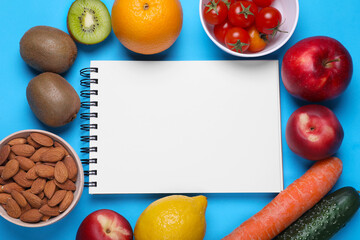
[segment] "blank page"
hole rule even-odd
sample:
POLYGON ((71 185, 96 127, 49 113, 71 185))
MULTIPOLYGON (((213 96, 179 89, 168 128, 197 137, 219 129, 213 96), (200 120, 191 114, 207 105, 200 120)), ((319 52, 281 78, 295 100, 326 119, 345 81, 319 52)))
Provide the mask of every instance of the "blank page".
POLYGON ((97 158, 97 164, 90 164, 90 170, 97 170, 97 176, 90 176, 90 181, 97 182, 97 186, 89 189, 90 194, 133 193, 212 193, 235 192, 280 192, 283 188, 279 88, 279 70, 278 61, 91 61, 91 67, 98 68, 98 73, 92 73, 91 78, 98 79, 98 84, 93 84, 91 88, 98 91, 98 96, 92 96, 92 101, 98 101, 98 106, 91 107, 91 112, 98 112, 98 118, 91 119, 91 124, 98 124, 98 129, 92 129, 89 135, 97 135, 99 139, 89 145, 97 147, 98 151, 90 154, 90 158, 97 158))

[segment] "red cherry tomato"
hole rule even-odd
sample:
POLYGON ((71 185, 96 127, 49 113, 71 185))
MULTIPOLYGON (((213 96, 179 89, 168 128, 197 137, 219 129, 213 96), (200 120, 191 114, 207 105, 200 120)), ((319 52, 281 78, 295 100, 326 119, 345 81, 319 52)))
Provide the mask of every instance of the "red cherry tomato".
POLYGON ((228 18, 229 20, 232 25, 244 28, 248 27, 254 22, 255 18, 258 13, 258 9, 256 5, 252 2, 244 1, 240 1, 232 4, 230 6, 228 13, 228 18))
POLYGON ((219 42, 224 43, 225 41, 225 36, 228 30, 233 27, 229 22, 230 21, 225 21, 225 22, 221 24, 215 25, 214 30, 214 34, 216 38, 219 42))
POLYGON ((225 3, 221 0, 211 0, 205 7, 203 13, 205 21, 210 24, 216 25, 221 23, 225 21, 227 17, 228 9, 225 3))
POLYGON ((257 16, 255 21, 256 27, 259 31, 266 34, 270 34, 273 36, 275 36, 277 32, 285 32, 279 29, 280 25, 281 27, 282 16, 280 12, 275 8, 271 7, 267 7, 260 10, 260 11, 257 16))
POLYGON ((227 6, 229 10, 231 4, 235 3, 236 0, 222 0, 227 6))
POLYGON ((250 45, 248 49, 249 52, 257 52, 261 51, 266 47, 267 43, 267 35, 265 35, 261 33, 257 30, 255 26, 251 26, 248 30, 248 31, 250 38, 250 45))
POLYGON ((268 7, 272 4, 274 0, 253 0, 254 3, 258 6, 264 8, 264 7, 268 7))
POLYGON ((250 37, 247 31, 242 28, 238 27, 233 27, 228 30, 225 37, 225 43, 227 47, 233 51, 242 53, 246 51, 249 48, 250 44, 250 37))

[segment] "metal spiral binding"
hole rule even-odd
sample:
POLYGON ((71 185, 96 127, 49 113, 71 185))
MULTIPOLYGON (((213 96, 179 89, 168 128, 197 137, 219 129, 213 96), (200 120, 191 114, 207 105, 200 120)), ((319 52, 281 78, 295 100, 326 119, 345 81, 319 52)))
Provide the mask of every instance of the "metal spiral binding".
POLYGON ((86 120, 90 120, 90 118, 96 118, 98 117, 98 113, 93 113, 94 112, 90 113, 82 113, 80 114, 81 118, 82 119, 86 120))
POLYGON ((96 141, 97 141, 97 136, 96 135, 93 135, 89 136, 81 136, 81 141, 85 142, 96 141))
POLYGON ((82 149, 81 147, 81 152, 84 153, 97 152, 97 147, 83 147, 82 149))
POLYGON ((81 159, 82 164, 92 164, 92 163, 96 164, 97 163, 97 159, 95 158, 91 158, 93 159, 81 159))
POLYGON ((86 109, 90 109, 90 107, 95 106, 97 107, 98 106, 98 102, 96 101, 84 101, 82 102, 81 103, 81 107, 86 109))
MULTIPOLYGON (((85 99, 90 99, 92 95, 98 95, 98 90, 94 90, 90 89, 91 85, 98 84, 98 79, 91 78, 91 73, 97 73, 99 69, 90 67, 88 68, 84 68, 80 70, 80 75, 85 79, 81 79, 80 84, 83 87, 89 89, 82 90, 79 95, 86 100, 81 102, 81 108, 89 110, 93 108, 98 106, 98 101, 90 101, 85 99)), ((97 112, 85 112, 80 114, 82 120, 88 120, 99 117, 97 112)), ((81 130, 89 133, 91 129, 98 129, 98 124, 85 123, 81 125, 81 130)), ((97 141, 98 137, 95 135, 85 135, 81 137, 81 141, 89 143, 93 141, 97 141)), ((93 152, 97 152, 97 147, 92 146, 90 147, 85 147, 81 148, 81 153, 85 153, 88 154, 93 152)), ((82 164, 86 165, 93 164, 97 164, 97 158, 89 158, 87 159, 81 159, 82 164)), ((93 175, 97 175, 97 170, 85 170, 84 175, 88 176, 93 175)), ((97 182, 85 182, 84 187, 97 187, 97 182)))
POLYGON ((85 170, 84 173, 84 175, 88 176, 91 175, 97 175, 97 170, 85 170))

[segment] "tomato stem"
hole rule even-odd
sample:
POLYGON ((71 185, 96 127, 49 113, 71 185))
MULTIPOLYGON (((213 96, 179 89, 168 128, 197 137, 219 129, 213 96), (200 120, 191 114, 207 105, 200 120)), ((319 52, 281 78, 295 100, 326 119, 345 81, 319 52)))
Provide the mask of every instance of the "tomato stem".
POLYGON ((249 15, 253 15, 254 17, 254 15, 250 10, 251 5, 249 5, 246 9, 242 3, 240 3, 243 10, 240 12, 236 14, 240 14, 238 15, 243 14, 244 14, 245 18, 247 19, 249 15))
POLYGON ((231 4, 230 0, 222 0, 226 5, 229 10, 231 4))
POLYGON ((268 42, 269 38, 268 40, 268 35, 264 33, 259 33, 259 37, 266 42, 268 42))
POLYGON ((242 54, 243 52, 242 48, 245 46, 249 45, 249 44, 241 42, 240 40, 237 40, 237 42, 233 44, 232 43, 228 43, 229 46, 232 46, 231 50, 234 50, 239 53, 239 50, 242 54))
POLYGON ((278 32, 284 33, 288 33, 289 32, 279 29, 280 25, 281 27, 285 21, 281 23, 279 21, 277 25, 277 26, 273 28, 269 28, 268 30, 272 30, 273 31, 271 35, 272 38, 274 38, 278 32))
POLYGON ((207 7, 208 7, 207 13, 213 10, 218 16, 218 13, 217 8, 218 2, 215 1, 217 0, 212 0, 214 1, 210 1, 207 5, 204 6, 207 7))

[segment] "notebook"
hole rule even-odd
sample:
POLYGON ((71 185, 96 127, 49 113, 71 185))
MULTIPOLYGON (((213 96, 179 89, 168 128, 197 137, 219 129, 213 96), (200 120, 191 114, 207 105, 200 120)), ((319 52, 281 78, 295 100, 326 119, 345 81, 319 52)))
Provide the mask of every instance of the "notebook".
POLYGON ((224 193, 247 192, 280 192, 283 188, 283 183, 279 86, 279 70, 278 61, 238 61, 91 61, 91 67, 82 70, 82 75, 90 78, 82 80, 82 85, 90 88, 80 92, 83 98, 82 107, 86 109, 80 116, 90 121, 81 125, 85 133, 82 139, 90 144, 82 150, 89 153, 89 194, 150 193, 224 193))

